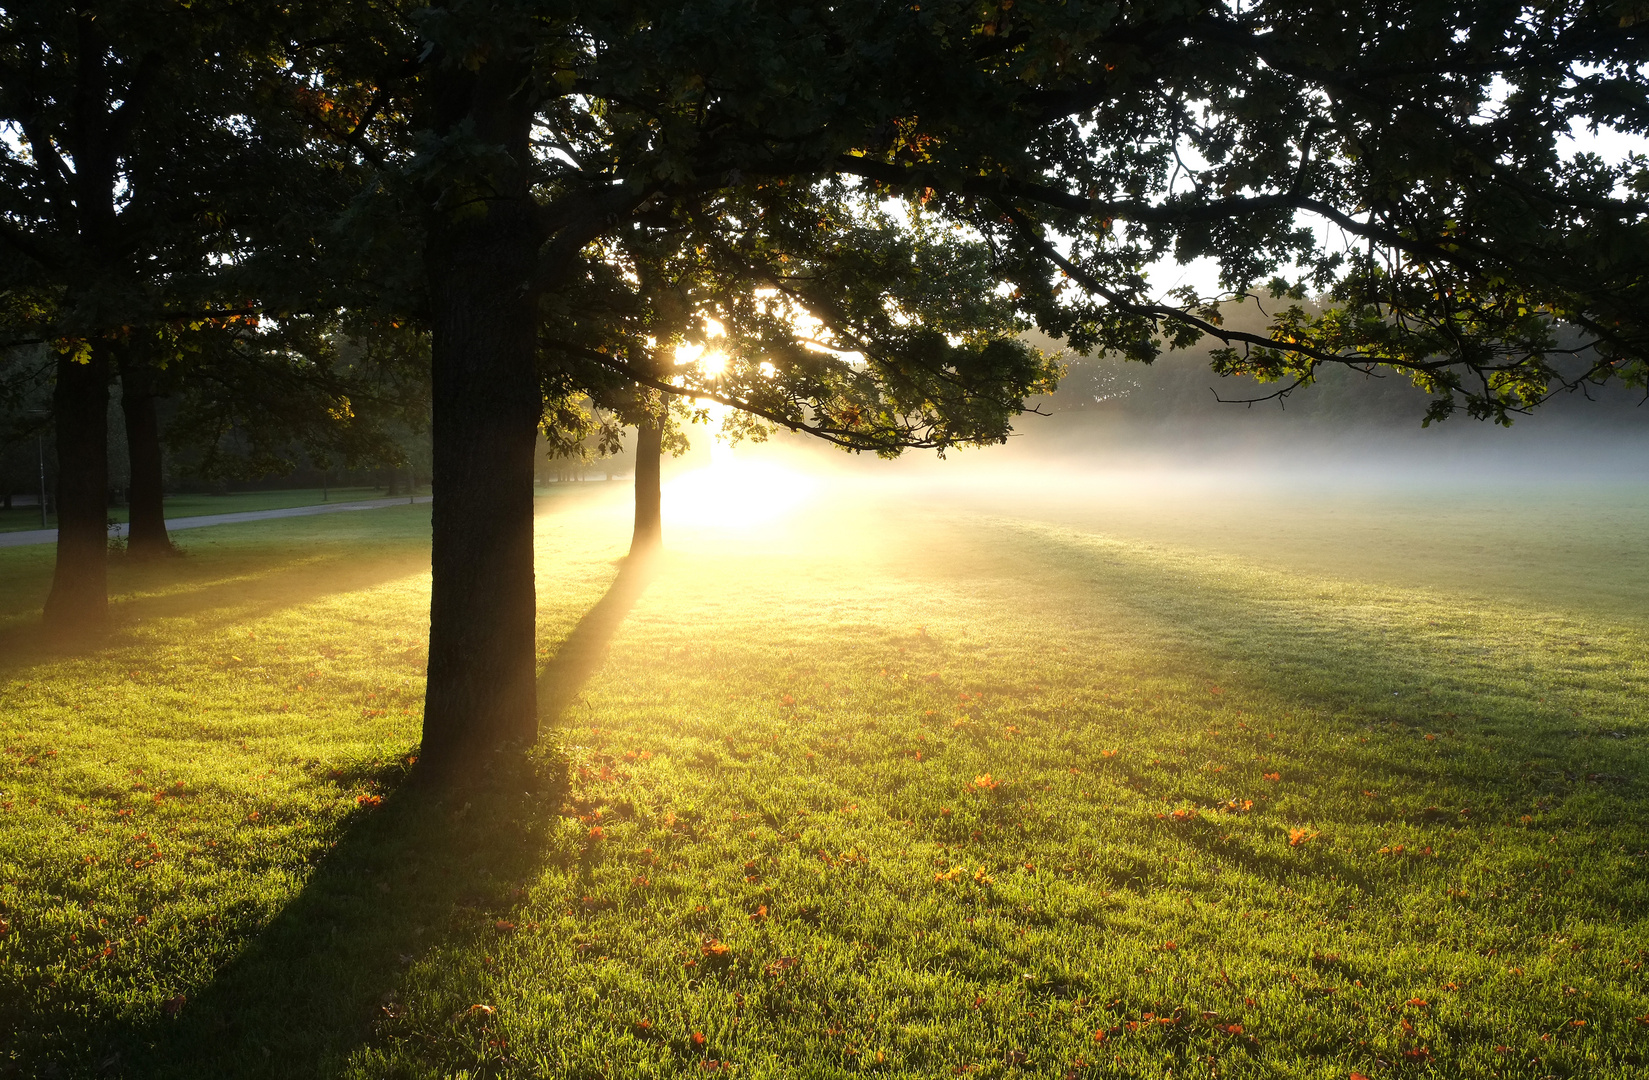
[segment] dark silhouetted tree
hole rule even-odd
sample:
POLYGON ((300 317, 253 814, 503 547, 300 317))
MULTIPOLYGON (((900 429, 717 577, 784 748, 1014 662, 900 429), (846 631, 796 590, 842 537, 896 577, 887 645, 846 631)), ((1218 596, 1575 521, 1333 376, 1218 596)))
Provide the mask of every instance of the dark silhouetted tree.
POLYGON ((9 4, 0 20, 0 121, 9 137, 0 142, 0 289, 28 301, 4 306, 6 342, 45 341, 55 350, 54 425, 58 464, 59 553, 44 614, 49 628, 68 639, 99 631, 106 622, 107 417, 111 379, 122 379, 134 480, 133 550, 166 548, 159 481, 160 434, 152 406, 157 382, 180 375, 162 370, 175 357, 174 340, 197 329, 253 319, 261 302, 289 309, 307 282, 291 272, 280 290, 251 272, 263 264, 294 265, 276 254, 303 247, 304 238, 283 234, 285 222, 325 190, 336 207, 360 182, 287 136, 308 133, 282 109, 265 109, 282 20, 305 21, 296 5, 199 2, 183 6, 161 0, 9 4))
POLYGON ((375 167, 375 188, 418 207, 426 322, 432 334, 436 499, 425 759, 438 765, 533 733, 531 454, 544 403, 537 328, 558 318, 592 254, 665 203, 724 207, 705 254, 733 275, 705 310, 735 328, 732 372, 716 387, 660 378, 613 354, 595 362, 637 384, 729 402, 754 417, 879 453, 932 445, 1009 420, 1042 371, 1002 338, 943 330, 959 291, 929 267, 949 258, 945 230, 990 253, 968 297, 998 305, 1082 351, 1098 348, 1143 360, 1211 334, 1224 342, 1217 369, 1303 384, 1323 363, 1400 369, 1433 393, 1432 419, 1456 410, 1502 420, 1579 381, 1643 377, 1646 243, 1644 166, 1559 154, 1572 121, 1644 131, 1646 23, 1610 4, 1319 3, 1077 4, 1063 0, 786 3, 449 1, 412 11, 377 4, 339 9, 353 30, 292 45, 293 84, 324 89, 330 137, 375 167), (1218 261, 1222 294, 1154 293, 1146 269, 1165 257, 1218 261), (808 207, 871 197, 901 201, 912 237, 873 224, 866 210, 807 218, 808 207), (1223 328, 1218 302, 1284 299, 1263 333, 1223 328), (1579 376, 1553 364, 1557 321, 1585 331, 1567 350, 1587 360, 1579 376), (789 321, 804 311, 821 324, 823 352, 799 343, 789 321), (816 273, 789 275, 791 250, 829 252, 816 273))

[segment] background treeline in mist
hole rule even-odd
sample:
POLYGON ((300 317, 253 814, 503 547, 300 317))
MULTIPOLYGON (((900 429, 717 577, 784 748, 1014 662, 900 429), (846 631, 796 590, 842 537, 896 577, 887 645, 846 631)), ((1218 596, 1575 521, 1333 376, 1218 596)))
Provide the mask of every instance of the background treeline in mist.
MULTIPOLYGON (((1315 382, 1269 401, 1287 382, 1262 383, 1248 376, 1221 377, 1209 369, 1214 342, 1185 350, 1166 351, 1148 366, 1113 355, 1065 356, 1067 369, 1057 391, 1041 402, 1042 411, 1054 414, 1040 425, 1029 419, 1020 428, 1078 442, 1114 438, 1168 444, 1190 440, 1204 446, 1238 440, 1274 441, 1303 436, 1315 443, 1335 439, 1494 443, 1496 435, 1524 441, 1533 434, 1593 437, 1613 441, 1649 436, 1649 409, 1643 390, 1615 382, 1558 393, 1531 413, 1513 418, 1512 433, 1464 417, 1426 429, 1423 424, 1430 396, 1400 374, 1387 370, 1370 375, 1349 367, 1324 366, 1315 382)), ((1263 328, 1266 320, 1253 302, 1224 306, 1226 325, 1241 329, 1263 328)), ((1589 362, 1553 357, 1554 366, 1580 375, 1589 362)), ((1057 350, 1060 343, 1033 335, 1031 340, 1044 349, 1057 350)))

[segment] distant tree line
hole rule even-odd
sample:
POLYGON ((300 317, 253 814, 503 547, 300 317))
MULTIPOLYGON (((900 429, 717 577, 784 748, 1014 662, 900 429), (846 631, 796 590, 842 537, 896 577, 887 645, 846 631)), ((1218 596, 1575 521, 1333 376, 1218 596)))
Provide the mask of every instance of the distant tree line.
MULTIPOLYGON (((1065 369, 1057 394, 1039 404, 1053 416, 1037 430, 1065 435, 1114 428, 1118 434, 1195 429, 1211 432, 1280 435, 1284 433, 1413 436, 1436 421, 1426 415, 1431 396, 1412 380, 1390 369, 1342 366, 1317 372, 1311 383, 1279 399, 1276 386, 1246 375, 1222 377, 1210 369, 1218 341, 1161 357, 1147 366, 1113 355, 1064 356, 1065 369)), ((1558 356, 1552 362, 1569 381, 1541 404, 1534 428, 1649 434, 1649 392, 1624 380, 1592 381, 1585 379, 1585 360, 1558 356)), ((1263 331, 1267 319, 1252 305, 1224 312, 1228 324, 1263 331)), ((1057 348, 1057 342, 1042 340, 1042 347, 1057 348)), ((1574 340, 1576 335, 1569 330, 1559 335, 1574 340)))
MULTIPOLYGON (((426 401, 403 401, 411 416, 373 416, 364 432, 359 417, 338 418, 333 400, 312 397, 280 416, 259 409, 259 399, 238 386, 206 398, 204 382, 182 387, 150 387, 153 424, 146 432, 128 431, 123 382, 114 382, 108 418, 107 507, 126 507, 168 494, 282 487, 377 486, 394 495, 429 483, 431 471, 426 401), (146 493, 132 483, 142 474, 143 463, 132 455, 146 445, 154 458, 150 464, 159 482, 146 493)), ((18 392, 0 406, 0 506, 38 505, 41 473, 48 477, 48 505, 58 470, 51 409, 50 380, 37 348, 33 363, 17 363, 6 373, 16 380, 18 392)), ((169 553, 164 543, 135 551, 137 557, 169 553)))

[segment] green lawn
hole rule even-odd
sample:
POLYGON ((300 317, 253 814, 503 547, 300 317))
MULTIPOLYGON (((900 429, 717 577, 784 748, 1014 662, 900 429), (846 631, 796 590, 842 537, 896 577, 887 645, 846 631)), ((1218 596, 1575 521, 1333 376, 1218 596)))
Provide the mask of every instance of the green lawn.
MULTIPOLYGON (((384 498, 384 489, 371 487, 331 488, 329 489, 298 489, 217 494, 187 494, 168 496, 165 500, 165 513, 168 518, 222 514, 313 505, 325 502, 344 502, 384 498)), ((0 532, 41 529, 38 507, 0 510, 0 532)), ((128 521, 128 508, 114 507, 107 512, 111 521, 124 522, 128 521)), ((48 517, 49 527, 57 526, 54 513, 48 517)))
POLYGON ((941 1076, 1640 1077, 1649 1066, 1644 608, 1649 487, 1540 488, 1447 502, 1421 490, 1310 498, 1276 492, 1015 490, 1011 499, 886 489, 866 501, 830 493, 792 522, 671 530, 672 550, 655 568, 627 568, 621 487, 547 498, 538 548, 545 743, 529 761, 499 760, 489 790, 441 800, 401 781, 416 745, 427 595, 427 506, 213 528, 180 535, 187 559, 113 570, 121 631, 98 653, 44 655, 31 626, 50 568, 50 549, 0 550, 0 1058, 17 1076, 244 1077, 941 1076))

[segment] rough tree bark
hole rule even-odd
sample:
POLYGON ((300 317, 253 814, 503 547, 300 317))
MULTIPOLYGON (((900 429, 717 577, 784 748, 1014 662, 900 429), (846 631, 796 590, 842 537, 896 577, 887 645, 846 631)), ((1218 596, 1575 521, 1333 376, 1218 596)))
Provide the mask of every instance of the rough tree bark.
POLYGON ((647 554, 662 547, 661 487, 662 425, 655 421, 645 421, 638 426, 636 445, 635 487, 635 516, 631 555, 647 554))
POLYGON ((58 462, 57 493, 58 531, 56 561, 50 593, 45 603, 44 620, 49 633, 69 642, 101 633, 107 627, 107 511, 108 489, 107 434, 109 393, 107 343, 94 340, 87 356, 61 355, 57 362, 53 405, 58 462))
POLYGON ((430 290, 433 392, 432 600, 422 760, 435 773, 461 768, 506 742, 530 743, 536 736, 532 478, 541 397, 536 372, 536 309, 530 286, 540 240, 527 172, 532 115, 523 69, 499 60, 472 72, 452 65, 431 74, 429 103, 437 132, 447 133, 468 122, 472 137, 501 151, 473 162, 462 195, 449 183, 432 209, 425 258, 430 290))
MULTIPOLYGON (((78 356, 63 353, 57 363, 53 406, 58 463, 58 546, 52 585, 43 615, 49 633, 69 641, 98 633, 107 628, 107 517, 108 483, 107 440, 109 380, 114 370, 109 326, 87 326, 88 349, 78 356)), ((78 265, 71 267, 68 310, 89 297, 106 301, 105 290, 129 271, 118 210, 125 181, 120 174, 120 158, 130 140, 157 61, 149 56, 122 91, 111 88, 110 55, 102 24, 91 9, 81 9, 76 26, 75 84, 62 139, 74 164, 67 181, 74 198, 58 200, 61 232, 77 236, 81 251, 78 265)))
POLYGON ((130 471, 128 556, 148 558, 171 555, 174 550, 165 526, 163 482, 163 464, 152 369, 137 360, 123 358, 120 373, 122 394, 121 403, 125 424, 130 471))

